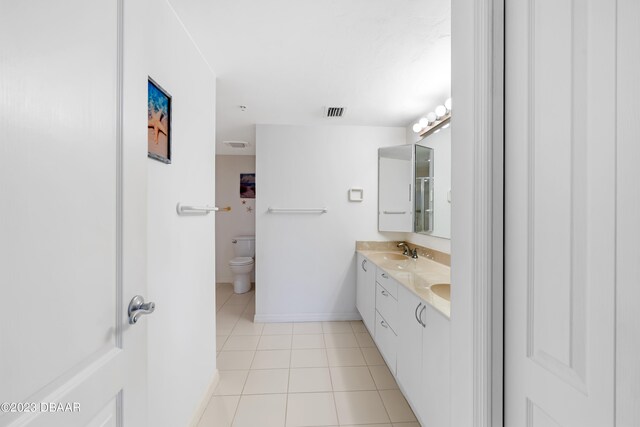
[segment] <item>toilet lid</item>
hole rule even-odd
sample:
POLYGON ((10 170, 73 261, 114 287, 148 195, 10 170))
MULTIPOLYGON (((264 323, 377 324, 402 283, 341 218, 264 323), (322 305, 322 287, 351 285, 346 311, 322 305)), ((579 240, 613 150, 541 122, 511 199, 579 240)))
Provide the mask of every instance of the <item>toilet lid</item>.
POLYGON ((236 266, 244 265, 248 265, 253 263, 254 262, 253 258, 249 257, 236 257, 230 261, 230 265, 238 265, 236 266))

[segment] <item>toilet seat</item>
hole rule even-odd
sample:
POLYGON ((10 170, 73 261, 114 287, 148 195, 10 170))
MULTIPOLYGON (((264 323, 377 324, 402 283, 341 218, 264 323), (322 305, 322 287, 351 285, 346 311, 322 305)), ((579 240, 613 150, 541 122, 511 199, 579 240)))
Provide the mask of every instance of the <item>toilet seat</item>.
POLYGON ((230 267, 231 266, 243 266, 253 264, 254 260, 252 257, 237 257, 233 259, 229 262, 230 267))

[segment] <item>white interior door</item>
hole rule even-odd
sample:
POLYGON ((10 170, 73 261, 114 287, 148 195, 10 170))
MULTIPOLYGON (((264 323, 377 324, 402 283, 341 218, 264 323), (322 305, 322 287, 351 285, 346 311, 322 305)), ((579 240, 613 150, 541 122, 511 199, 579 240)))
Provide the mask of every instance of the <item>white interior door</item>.
MULTIPOLYGON (((145 294, 145 262, 137 266, 125 259, 128 244, 145 239, 144 231, 123 227, 137 211, 145 212, 145 197, 130 201, 123 210, 123 189, 132 182, 123 183, 121 114, 122 28, 121 2, 113 0, 51 2, 47 0, 0 1, 0 270, 1 274, 0 319, 0 402, 5 402, 0 413, 0 426, 144 426, 146 422, 146 338, 145 319, 131 328, 127 323, 127 304, 136 293, 145 294)), ((144 259, 144 246, 139 246, 136 257, 144 259)))
POLYGON ((615 253, 615 187, 616 183, 615 94, 616 10, 608 0, 506 0, 505 137, 505 426, 562 426, 597 427, 612 426, 614 421, 615 253))

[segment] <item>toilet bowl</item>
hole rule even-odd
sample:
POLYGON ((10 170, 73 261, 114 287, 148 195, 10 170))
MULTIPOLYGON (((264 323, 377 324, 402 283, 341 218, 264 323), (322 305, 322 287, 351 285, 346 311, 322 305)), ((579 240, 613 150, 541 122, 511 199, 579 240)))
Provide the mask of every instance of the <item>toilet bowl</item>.
POLYGON ((251 289, 251 275, 254 265, 254 260, 250 257, 236 257, 229 262, 229 265, 234 277, 233 284, 234 293, 239 294, 247 292, 251 289))
POLYGON ((238 236, 233 238, 232 242, 234 246, 235 257, 229 263, 230 270, 233 274, 233 287, 235 293, 240 294, 247 292, 251 289, 251 275, 254 265, 255 245, 255 236, 238 236))

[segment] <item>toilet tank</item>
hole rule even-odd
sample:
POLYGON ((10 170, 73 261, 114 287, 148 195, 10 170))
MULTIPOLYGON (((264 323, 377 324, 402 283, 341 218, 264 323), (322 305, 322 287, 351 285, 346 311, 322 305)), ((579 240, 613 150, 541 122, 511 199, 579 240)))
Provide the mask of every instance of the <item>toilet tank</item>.
POLYGON ((235 257, 255 257, 255 236, 237 236, 233 238, 235 257))

